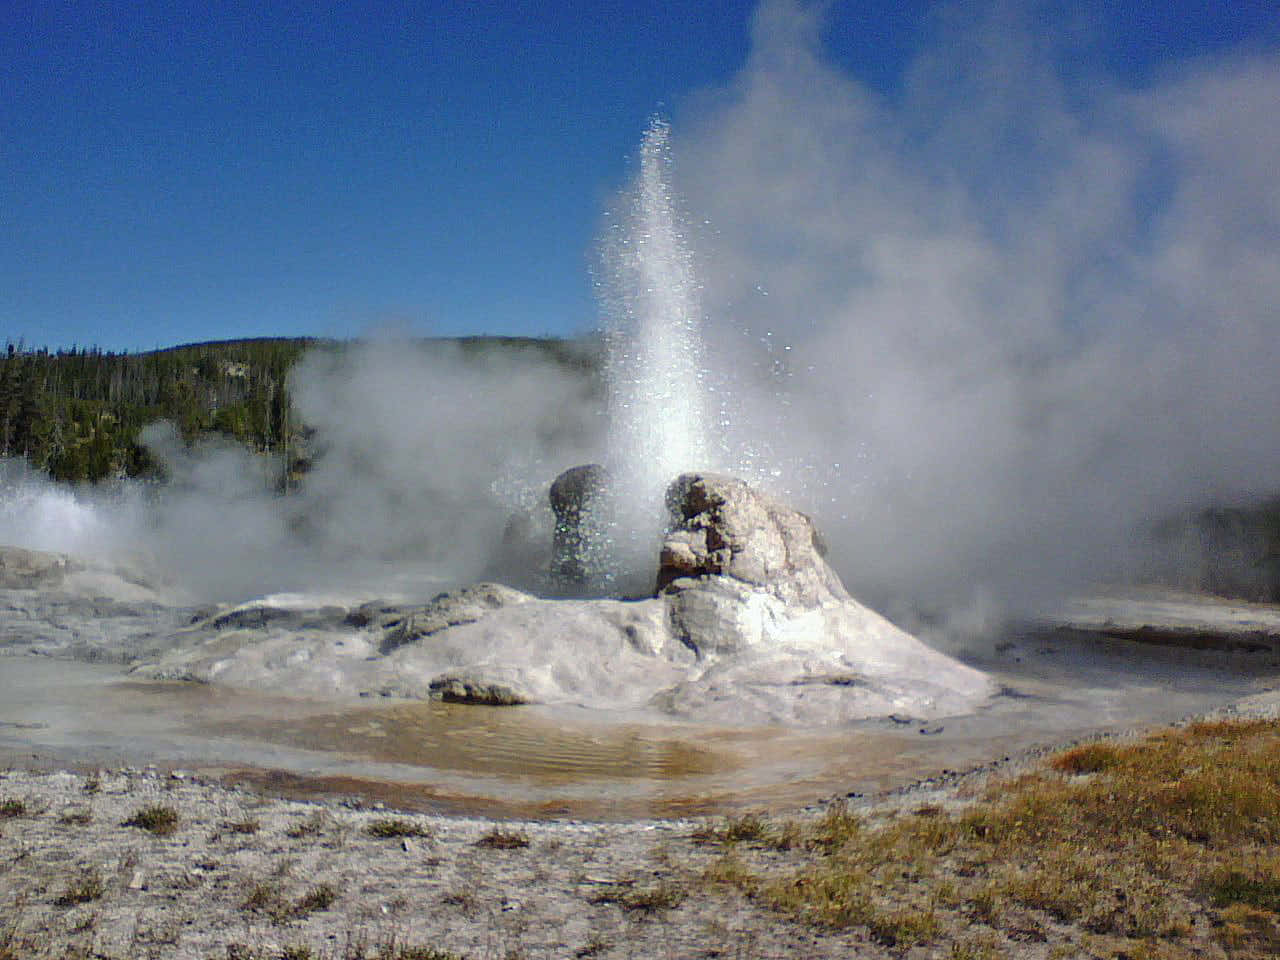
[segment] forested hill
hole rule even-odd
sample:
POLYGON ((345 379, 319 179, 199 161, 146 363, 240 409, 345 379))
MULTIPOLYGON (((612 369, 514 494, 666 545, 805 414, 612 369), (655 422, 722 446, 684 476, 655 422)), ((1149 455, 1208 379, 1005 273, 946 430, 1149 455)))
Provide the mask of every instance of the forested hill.
MULTIPOLYGON (((228 437, 258 452, 278 454, 291 472, 302 465, 306 428, 292 412, 287 384, 289 370, 306 350, 347 350, 345 342, 307 338, 265 338, 184 345, 158 351, 117 354, 96 349, 30 350, 9 342, 0 356, 0 457, 23 457, 35 468, 63 482, 96 482, 123 477, 154 476, 159 469, 139 442, 141 428, 160 419, 172 422, 188 444, 211 434, 228 437)), ((590 364, 590 354, 563 341, 522 338, 470 337, 453 341, 469 352, 533 348, 565 363, 590 364)))

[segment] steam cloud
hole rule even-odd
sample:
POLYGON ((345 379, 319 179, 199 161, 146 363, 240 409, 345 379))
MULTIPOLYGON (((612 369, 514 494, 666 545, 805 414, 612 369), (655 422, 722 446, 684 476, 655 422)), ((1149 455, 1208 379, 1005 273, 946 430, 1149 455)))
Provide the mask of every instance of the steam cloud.
MULTIPOLYGON (((1189 63, 1146 86, 1128 89, 1106 76, 1064 76, 1060 40, 1000 9, 980 21, 945 20, 911 66, 901 96, 884 100, 823 58, 818 12, 781 0, 760 6, 750 61, 728 87, 701 95, 674 132, 675 172, 689 212, 711 225, 698 240, 710 381, 732 394, 717 442, 723 463, 809 508, 832 545, 832 559, 855 593, 885 606, 904 597, 962 604, 981 594, 1015 606, 1091 579, 1134 573, 1145 559, 1142 537, 1152 518, 1195 505, 1245 500, 1280 488, 1278 340, 1280 289, 1280 126, 1280 57, 1240 56, 1189 63)), ((192 457, 167 441, 177 483, 154 502, 136 490, 101 508, 86 543, 131 542, 181 570, 208 596, 235 598, 274 589, 350 586, 400 568, 439 582, 464 582, 493 572, 509 516, 521 509, 534 532, 546 523, 545 486, 565 466, 602 459, 602 403, 583 378, 537 356, 481 358, 375 341, 336 355, 312 353, 294 373, 294 400, 324 450, 300 497, 264 498, 252 458, 226 449, 192 457)), ((22 542, 23 520, 11 510, 0 533, 22 542)))
POLYGON ((318 458, 301 491, 285 498, 270 494, 270 472, 280 466, 229 444, 208 444, 187 451, 167 423, 148 428, 142 439, 167 466, 171 481, 159 489, 131 483, 113 491, 63 490, 12 469, 0 505, 0 542, 107 558, 131 555, 169 574, 192 601, 234 601, 269 593, 300 591, 350 597, 416 595, 493 576, 530 586, 544 557, 529 554, 552 540, 547 488, 565 464, 598 458, 603 427, 596 385, 534 349, 477 356, 454 344, 378 339, 350 345, 338 352, 310 352, 290 374, 294 405, 315 434, 318 458))
POLYGON ((880 99, 823 58, 818 13, 784 0, 759 7, 749 63, 729 87, 708 95, 677 146, 676 169, 689 206, 714 227, 702 263, 713 356, 746 372, 784 368, 776 391, 746 392, 748 414, 733 423, 731 447, 748 448, 769 437, 769 459, 815 481, 801 492, 831 539, 837 564, 857 594, 964 597, 977 587, 1013 603, 1094 578, 1136 573, 1144 524, 1173 510, 1253 498, 1279 489, 1280 339, 1280 127, 1280 59, 1273 55, 1190 62, 1149 86, 1128 90, 1105 76, 1064 77, 1065 41, 1000 6, 979 22, 945 21, 909 69, 900 99, 880 99))

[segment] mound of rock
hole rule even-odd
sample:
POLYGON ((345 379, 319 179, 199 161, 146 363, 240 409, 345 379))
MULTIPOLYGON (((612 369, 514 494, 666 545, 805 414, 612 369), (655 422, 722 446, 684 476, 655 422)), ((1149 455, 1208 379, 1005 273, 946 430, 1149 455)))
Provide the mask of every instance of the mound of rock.
POLYGON ((602 498, 608 483, 608 474, 604 467, 597 464, 587 464, 566 470, 556 478, 549 491, 549 498, 555 517, 553 552, 551 575, 561 589, 587 583, 592 572, 593 543, 593 508, 602 498))
MULTIPOLYGON (((303 694, 429 698, 492 705, 558 703, 605 709, 653 709, 684 718, 708 721, 826 725, 893 713, 927 717, 968 711, 994 693, 985 675, 935 651, 852 599, 824 558, 822 543, 809 517, 758 492, 738 478, 698 472, 677 477, 668 491, 669 528, 656 565, 656 593, 644 599, 545 599, 498 584, 481 584, 441 594, 421 606, 373 603, 350 609, 264 601, 205 617, 174 637, 173 650, 138 669, 144 676, 217 682, 303 694)), ((557 481, 563 504, 582 504, 604 480, 596 468, 577 468, 557 481)), ((557 549, 565 560, 580 534, 557 530, 557 549)), ((573 520, 567 505, 558 519, 573 520)))
POLYGON ((60 586, 67 574, 74 571, 76 567, 67 555, 10 546, 2 546, 0 550, 0 589, 51 589, 60 586))
POLYGON ((660 553, 657 588, 666 603, 673 631, 703 657, 721 654, 736 654, 753 647, 798 642, 823 629, 820 611, 852 602, 838 577, 823 558, 824 550, 810 517, 759 494, 739 478, 710 474, 686 474, 677 478, 666 493, 671 524, 660 553))
POLYGON ((991 694, 991 685, 984 675, 934 650, 851 598, 824 556, 824 545, 810 517, 760 493, 736 477, 693 472, 676 478, 666 494, 671 526, 661 549, 657 584, 671 631, 697 654, 701 670, 655 696, 654 703, 667 712, 692 717, 747 722, 761 718, 798 723, 827 723, 898 712, 931 715, 968 710, 991 694))

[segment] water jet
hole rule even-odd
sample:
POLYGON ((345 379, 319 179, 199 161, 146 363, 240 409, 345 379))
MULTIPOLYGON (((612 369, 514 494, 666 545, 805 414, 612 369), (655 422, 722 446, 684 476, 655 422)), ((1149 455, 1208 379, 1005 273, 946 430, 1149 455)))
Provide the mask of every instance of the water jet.
POLYGON ((601 267, 597 287, 602 312, 609 425, 605 469, 611 479, 597 507, 602 535, 595 566, 604 570, 603 585, 615 592, 637 592, 651 587, 653 557, 662 535, 665 516, 663 497, 668 484, 681 472, 713 468, 706 412, 703 319, 688 230, 672 182, 672 160, 669 123, 655 116, 643 136, 637 178, 625 199, 624 213, 607 229, 600 248, 601 267))

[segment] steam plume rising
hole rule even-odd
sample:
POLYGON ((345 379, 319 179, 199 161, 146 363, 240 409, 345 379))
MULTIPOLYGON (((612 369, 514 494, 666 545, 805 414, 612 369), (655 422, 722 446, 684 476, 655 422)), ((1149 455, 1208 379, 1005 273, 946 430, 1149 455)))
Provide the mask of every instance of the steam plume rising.
POLYGON ((1208 502, 1245 499, 1280 487, 1280 379, 1276 375, 1280 290, 1280 133, 1270 119, 1280 103, 1280 60, 1274 54, 1188 64, 1145 87, 1125 89, 1109 76, 1065 76, 1062 38, 1001 6, 979 20, 943 19, 907 73, 900 99, 879 98, 823 58, 819 14, 789 1, 759 7, 750 62, 729 87, 705 96, 676 146, 681 191, 715 226, 704 279, 712 362, 737 371, 734 446, 771 440, 770 463, 805 465, 783 471, 821 521, 854 592, 964 596, 978 585, 1010 600, 1136 569, 1144 524, 1165 513, 1208 502))

